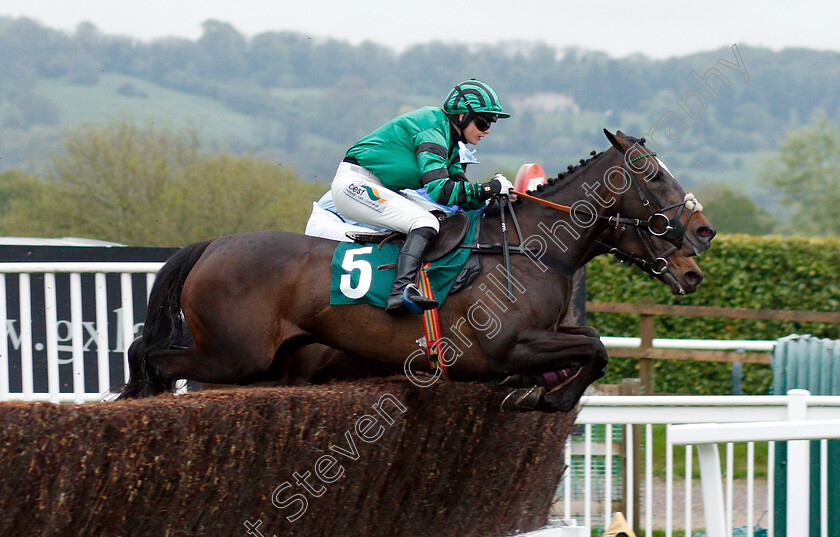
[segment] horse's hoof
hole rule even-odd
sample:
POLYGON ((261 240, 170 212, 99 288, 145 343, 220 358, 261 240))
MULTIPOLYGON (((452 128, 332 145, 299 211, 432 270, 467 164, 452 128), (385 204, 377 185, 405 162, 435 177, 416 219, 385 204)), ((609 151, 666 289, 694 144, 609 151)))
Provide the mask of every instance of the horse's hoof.
POLYGON ((523 388, 512 391, 504 398, 501 404, 502 411, 534 411, 545 395, 545 389, 540 386, 534 386, 529 388, 523 388))
POLYGON ((544 399, 539 409, 546 412, 560 412, 567 413, 575 409, 581 397, 564 391, 562 392, 551 391, 544 399))

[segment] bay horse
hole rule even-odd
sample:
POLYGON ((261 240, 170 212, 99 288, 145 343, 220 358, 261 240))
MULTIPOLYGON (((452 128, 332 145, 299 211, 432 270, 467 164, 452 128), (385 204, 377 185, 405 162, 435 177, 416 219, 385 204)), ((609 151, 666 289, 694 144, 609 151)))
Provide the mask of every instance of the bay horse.
MULTIPOLYGON (((586 261, 599 255, 612 255, 622 262, 636 267, 653 279, 657 279, 666 284, 674 295, 693 294, 705 276, 693 257, 686 256, 672 244, 655 236, 649 238, 635 228, 624 226, 611 226, 604 230, 585 257, 586 261)), ((286 361, 281 376, 268 382, 269 386, 282 386, 321 384, 375 377, 385 377, 405 374, 404 364, 388 364, 350 355, 324 345, 313 343, 296 350, 286 361)), ((508 377, 503 381, 507 387, 528 389, 540 387, 550 390, 564 387, 550 384, 549 379, 555 382, 559 379, 574 375, 574 372, 552 372, 548 375, 524 377, 508 377)), ((575 324, 570 311, 565 318, 557 318, 554 329, 563 324, 575 324)))
MULTIPOLYGON (((583 162, 538 192, 538 202, 522 199, 515 201, 523 238, 522 255, 511 255, 507 272, 500 253, 485 254, 485 270, 465 289, 447 298, 439 312, 447 347, 450 379, 457 381, 490 381, 514 375, 533 375, 573 368, 580 371, 563 390, 547 394, 534 410, 567 411, 574 407, 586 387, 604 373, 608 355, 594 328, 558 325, 568 309, 574 271, 594 255, 595 241, 611 226, 630 226, 665 239, 685 256, 695 255, 709 248, 715 231, 706 217, 689 206, 691 201, 665 165, 635 137, 604 131, 612 147, 583 162), (517 295, 501 300, 493 292, 500 268, 514 282, 517 295)), ((143 334, 129 347, 129 381, 118 398, 145 397, 172 390, 175 380, 189 379, 207 383, 242 384, 281 377, 291 355, 314 342, 397 370, 417 349, 416 341, 422 334, 419 317, 411 315, 394 316, 372 305, 330 306, 331 261, 336 242, 287 232, 255 232, 224 237, 187 245, 162 266, 151 292, 143 334)), ((480 237, 481 242, 501 243, 501 212, 486 211, 480 237)), ((415 359, 411 366, 429 373, 429 364, 415 359)))

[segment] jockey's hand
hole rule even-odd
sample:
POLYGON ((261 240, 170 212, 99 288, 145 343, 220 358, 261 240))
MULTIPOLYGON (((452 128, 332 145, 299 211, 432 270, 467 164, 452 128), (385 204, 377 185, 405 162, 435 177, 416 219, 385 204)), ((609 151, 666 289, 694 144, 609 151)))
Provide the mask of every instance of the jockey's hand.
POLYGON ((496 174, 494 177, 495 180, 499 181, 500 185, 500 189, 499 194, 502 195, 508 195, 510 190, 514 189, 514 186, 504 175, 500 174, 496 174))
POLYGON ((489 197, 493 195, 508 195, 510 190, 515 186, 503 175, 497 173, 489 182, 485 183, 484 190, 487 194, 485 197, 489 197))

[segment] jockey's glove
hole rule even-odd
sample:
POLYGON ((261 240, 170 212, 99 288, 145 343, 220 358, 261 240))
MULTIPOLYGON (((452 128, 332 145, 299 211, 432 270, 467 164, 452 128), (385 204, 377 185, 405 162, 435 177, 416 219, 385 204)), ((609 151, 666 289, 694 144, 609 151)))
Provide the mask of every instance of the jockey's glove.
POLYGON ((494 195, 508 195, 510 190, 513 189, 513 185, 505 176, 497 173, 492 179, 481 186, 481 190, 482 198, 487 199, 494 195))

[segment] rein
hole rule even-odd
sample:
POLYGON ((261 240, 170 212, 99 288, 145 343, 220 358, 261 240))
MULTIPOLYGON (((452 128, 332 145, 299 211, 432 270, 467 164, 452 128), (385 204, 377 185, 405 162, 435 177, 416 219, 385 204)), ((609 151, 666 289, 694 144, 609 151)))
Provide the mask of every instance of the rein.
POLYGON ((526 193, 514 190, 510 190, 510 193, 520 197, 534 201, 548 207, 567 213, 571 213, 571 207, 565 205, 559 204, 534 196, 532 196, 526 193))
MULTIPOLYGON (((667 207, 658 212, 654 212, 651 208, 651 215, 647 221, 638 219, 622 218, 620 216, 604 216, 595 214, 595 218, 605 219, 612 225, 616 227, 620 225, 630 225, 639 228, 645 228, 651 235, 658 236, 665 236, 675 230, 674 222, 661 212, 679 206, 684 206, 685 202, 667 207), (657 232, 654 224, 657 218, 665 221, 664 230, 661 232, 657 232)), ((572 214, 572 207, 556 203, 522 192, 510 189, 510 193, 541 204, 556 210, 572 214)), ((645 207, 650 207, 650 202, 644 194, 638 180, 635 182, 637 194, 645 207)), ((631 163, 646 157, 653 156, 657 154, 652 152, 641 155, 632 158, 629 162, 631 163)), ((680 209, 675 217, 678 219, 681 214, 682 210, 680 209)), ((625 164, 622 166, 630 173, 625 164)), ((681 237, 686 230, 682 229, 681 237)))
MULTIPOLYGON (((673 245, 669 250, 657 256, 653 245, 648 236, 641 232, 645 226, 639 219, 622 219, 615 217, 604 217, 617 227, 620 223, 634 225, 641 240, 653 261, 644 259, 598 241, 611 254, 623 262, 633 263, 645 269, 650 269, 653 274, 659 275, 667 270, 668 264, 667 257, 679 249, 673 245)), ((538 203, 556 210, 571 214, 572 208, 568 206, 556 203, 512 189, 510 193, 538 203)), ((648 225, 646 229, 653 235, 657 235, 648 225)), ((649 155, 643 155, 630 160, 634 161, 649 155)), ((510 209, 513 215, 513 206, 509 205, 510 209)), ((671 230, 669 226, 665 233, 671 230)))
MULTIPOLYGON (((633 218, 622 218, 619 216, 611 216, 593 215, 597 218, 604 219, 617 228, 620 224, 633 226, 646 229, 651 235, 658 236, 663 236, 674 228, 670 226, 670 219, 665 215, 660 212, 654 214, 646 221, 633 218), (669 224, 663 232, 659 233, 654 229, 653 222, 657 218, 664 218, 669 224)), ((510 193, 538 203, 556 210, 571 214, 572 207, 556 203, 515 190, 510 190, 510 193)), ((675 205, 662 210, 676 207, 675 205)))
MULTIPOLYGON (((662 274, 668 267, 667 257, 679 249, 688 228, 680 221, 684 210, 688 209, 687 223, 696 212, 702 211, 702 206, 693 194, 687 193, 683 201, 656 210, 652 207, 641 181, 637 177, 634 184, 637 195, 643 206, 649 209, 650 215, 647 221, 611 216, 593 215, 597 218, 606 219, 610 225, 616 227, 622 226, 622 231, 629 225, 634 227, 642 243, 653 261, 648 261, 615 248, 609 248, 609 252, 621 260, 634 263, 645 269, 650 268, 653 274, 662 274), (652 241, 654 236, 671 242, 672 247, 658 256, 652 241), (669 218, 664 212, 673 209, 677 209, 673 218, 669 218)), ((522 192, 511 189, 510 193, 538 203, 556 210, 571 214, 573 210, 572 207, 556 203, 522 192)), ((655 152, 647 152, 627 160, 622 159, 622 167, 631 177, 635 176, 629 165, 644 158, 657 156, 655 152)))

